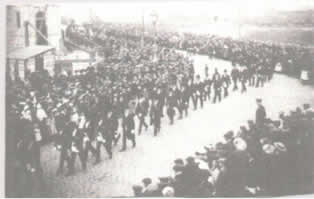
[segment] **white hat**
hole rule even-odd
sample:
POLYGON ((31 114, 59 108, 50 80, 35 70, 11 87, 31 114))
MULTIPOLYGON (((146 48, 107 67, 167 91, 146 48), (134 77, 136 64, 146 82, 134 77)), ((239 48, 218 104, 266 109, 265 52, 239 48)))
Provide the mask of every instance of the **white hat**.
POLYGON ((235 138, 233 142, 233 143, 235 147, 238 151, 245 151, 247 149, 247 145, 246 141, 241 138, 237 137, 239 138, 235 138))
POLYGON ((25 106, 24 104, 23 111, 27 111, 29 109, 29 105, 26 104, 25 106))
POLYGON ((203 169, 208 170, 209 169, 209 165, 204 161, 201 160, 196 162, 200 163, 198 165, 200 169, 203 169))
POLYGON ((42 107, 40 103, 37 103, 37 109, 41 109, 42 107))
POLYGON ((264 152, 267 154, 274 154, 274 153, 276 149, 276 147, 274 145, 270 144, 264 144, 266 145, 262 145, 264 146, 262 147, 264 152))
POLYGON ((282 152, 286 152, 287 150, 286 146, 281 142, 275 142, 273 143, 275 147, 275 148, 282 152))
POLYGON ((174 197, 174 194, 175 192, 173 187, 168 186, 166 187, 162 190, 162 195, 168 197, 174 197))

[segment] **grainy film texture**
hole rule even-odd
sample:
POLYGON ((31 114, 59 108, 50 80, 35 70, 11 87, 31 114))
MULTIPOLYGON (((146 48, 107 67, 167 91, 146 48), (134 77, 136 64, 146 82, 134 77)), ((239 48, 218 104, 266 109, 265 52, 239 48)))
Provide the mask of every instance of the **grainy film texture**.
POLYGON ((5 173, 6 197, 165 197, 270 197, 294 195, 313 194, 314 154, 314 2, 303 0, 269 1, 249 0, 231 1, 220 1, 162 2, 135 2, 23 4, 7 5, 6 28, 6 131, 5 173))

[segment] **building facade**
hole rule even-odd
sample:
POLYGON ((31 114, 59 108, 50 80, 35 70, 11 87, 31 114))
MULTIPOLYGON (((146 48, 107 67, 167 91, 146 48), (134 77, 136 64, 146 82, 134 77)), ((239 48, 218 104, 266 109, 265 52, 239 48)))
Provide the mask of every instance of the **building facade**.
POLYGON ((47 70, 50 75, 54 75, 55 53, 60 49, 61 35, 61 17, 58 11, 58 5, 19 5, 17 6, 7 6, 6 14, 7 18, 7 28, 6 34, 7 42, 6 46, 7 58, 7 75, 13 80, 20 79, 24 81, 28 74, 36 71, 47 70))

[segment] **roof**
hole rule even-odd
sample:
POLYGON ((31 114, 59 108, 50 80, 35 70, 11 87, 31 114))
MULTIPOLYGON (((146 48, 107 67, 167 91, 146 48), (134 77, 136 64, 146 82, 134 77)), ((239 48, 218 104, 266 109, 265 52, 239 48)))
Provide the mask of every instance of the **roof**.
POLYGON ((80 62, 81 63, 88 62, 89 63, 93 61, 92 59, 69 59, 65 60, 60 59, 55 61, 57 62, 55 63, 76 63, 80 62))
POLYGON ((31 58, 44 53, 48 51, 53 50, 54 48, 53 46, 41 45, 34 45, 36 46, 31 46, 23 48, 21 48, 9 53, 7 57, 7 58, 11 59, 15 59, 24 60, 31 58))
POLYGON ((86 60, 90 60, 91 58, 90 59, 90 54, 84 51, 80 50, 76 50, 70 53, 65 56, 61 57, 60 58, 64 60, 80 60, 78 59, 86 60))

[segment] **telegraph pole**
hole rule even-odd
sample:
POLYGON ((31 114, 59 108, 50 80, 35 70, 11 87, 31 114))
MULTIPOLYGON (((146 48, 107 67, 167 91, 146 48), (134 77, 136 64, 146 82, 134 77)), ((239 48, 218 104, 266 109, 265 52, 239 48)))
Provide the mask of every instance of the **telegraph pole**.
POLYGON ((240 8, 238 5, 238 37, 240 40, 241 36, 241 25, 240 12, 240 8))
POLYGON ((151 14, 150 16, 152 17, 152 23, 154 30, 155 43, 157 43, 157 29, 158 15, 156 11, 154 10, 151 14))
POLYGON ((142 29, 141 44, 142 49, 144 46, 144 35, 145 31, 144 16, 144 10, 142 10, 142 29))

